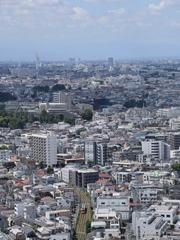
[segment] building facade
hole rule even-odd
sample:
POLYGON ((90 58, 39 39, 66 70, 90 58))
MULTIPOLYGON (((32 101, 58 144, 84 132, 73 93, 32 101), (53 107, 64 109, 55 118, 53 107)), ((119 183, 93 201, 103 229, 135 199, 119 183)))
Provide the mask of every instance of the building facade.
POLYGON ((32 134, 31 137, 30 143, 31 147, 31 151, 32 159, 36 161, 36 163, 38 163, 42 162, 48 166, 53 166, 57 164, 57 140, 56 136, 51 133, 46 133, 48 134, 32 134))
POLYGON ((72 108, 72 100, 71 95, 62 91, 58 91, 60 92, 54 92, 53 95, 53 102, 56 103, 65 103, 67 106, 67 110, 71 110, 72 108))
POLYGON ((142 148, 143 154, 151 155, 155 158, 154 159, 158 161, 163 160, 168 161, 170 158, 170 146, 166 143, 162 141, 143 141, 142 144, 142 148))

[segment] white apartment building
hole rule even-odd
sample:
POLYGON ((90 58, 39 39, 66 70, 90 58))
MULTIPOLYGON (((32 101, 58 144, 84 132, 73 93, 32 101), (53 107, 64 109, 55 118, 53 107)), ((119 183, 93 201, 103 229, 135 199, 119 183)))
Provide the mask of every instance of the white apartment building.
POLYGON ((36 217, 36 205, 33 203, 17 203, 19 204, 15 204, 14 211, 15 209, 15 214, 16 216, 20 216, 27 220, 29 222, 34 222, 34 221, 36 217))
POLYGON ((66 183, 69 183, 70 181, 70 171, 73 170, 74 170, 74 171, 79 169, 76 165, 72 164, 68 164, 63 168, 61 170, 61 180, 66 183))
POLYGON ((107 144, 105 143, 97 143, 96 150, 96 163, 99 165, 104 165, 104 164, 108 159, 107 148, 107 144))
POLYGON ((157 116, 163 116, 168 118, 172 118, 180 116, 180 107, 170 107, 172 108, 167 108, 159 109, 157 112, 157 116))
POLYGON ((71 110, 72 108, 72 100, 71 95, 62 91, 58 91, 60 92, 54 92, 53 95, 53 102, 56 103, 65 103, 67 106, 67 110, 71 110))
POLYGON ((130 197, 128 196, 122 196, 118 195, 116 196, 98 197, 97 200, 97 207, 95 210, 95 218, 98 219, 105 218, 103 217, 108 218, 112 215, 111 217, 115 216, 114 215, 114 211, 115 211, 115 215, 116 217, 116 212, 120 212, 121 214, 122 220, 129 220, 130 216, 130 197), (109 214, 112 212, 113 214, 109 214))
POLYGON ((84 148, 85 163, 86 165, 89 161, 99 165, 104 165, 104 163, 108 160, 107 145, 106 143, 97 142, 93 141, 85 141, 84 148))
POLYGON ((38 133, 40 134, 32 134, 31 137, 31 151, 32 159, 36 161, 37 163, 42 162, 43 162, 48 166, 53 166, 57 164, 57 140, 56 136, 51 133, 44 134, 38 133))
POLYGON ((34 203, 30 203, 28 204, 24 204, 23 208, 24 212, 24 219, 25 219, 29 222, 30 222, 34 223, 34 221, 36 217, 36 205, 34 203))
POLYGON ((176 150, 170 150, 170 158, 176 158, 180 157, 180 148, 176 150))
POLYGON ((5 161, 9 159, 10 153, 13 151, 7 150, 0 150, 0 160, 4 160, 5 161))
POLYGON ((22 203, 17 203, 19 204, 15 204, 14 208, 15 212, 15 215, 18 216, 24 217, 24 204, 22 203))
POLYGON ((158 161, 163 160, 168 161, 170 158, 170 147, 167 143, 160 141, 143 141, 142 144, 142 148, 143 154, 151 155, 155 158, 154 159, 158 161))
POLYGON ((160 216, 164 218, 162 219, 168 222, 167 223, 171 225, 178 219, 179 219, 178 216, 178 208, 180 208, 176 205, 167 204, 164 202, 162 202, 161 205, 151 205, 148 210, 148 212, 154 212, 155 214, 160 216))
POLYGON ((171 119, 169 122, 169 124, 172 130, 175 130, 180 131, 180 117, 179 117, 175 119, 171 119))
POLYGON ((133 231, 136 236, 136 239, 139 240, 143 239, 143 238, 151 236, 153 239, 153 236, 159 236, 159 237, 163 236, 168 228, 168 224, 167 221, 164 220, 162 216, 159 216, 154 213, 144 212, 133 212, 132 215, 132 225, 133 231))
POLYGON ((140 202, 146 204, 151 203, 155 203, 157 200, 158 195, 158 191, 156 189, 152 189, 148 188, 150 189, 138 189, 139 196, 140 200, 140 202))
POLYGON ((85 164, 86 164, 90 161, 95 163, 96 159, 96 142, 92 141, 87 141, 86 140, 84 149, 85 159, 85 164))

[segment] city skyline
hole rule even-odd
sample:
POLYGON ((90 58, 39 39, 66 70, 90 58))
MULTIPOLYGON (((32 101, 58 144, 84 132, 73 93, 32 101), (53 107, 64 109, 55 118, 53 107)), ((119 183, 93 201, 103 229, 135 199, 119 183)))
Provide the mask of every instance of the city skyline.
POLYGON ((24 60, 33 60, 37 51, 42 60, 56 60, 67 59, 70 57, 79 57, 83 59, 106 59, 111 56, 116 59, 131 58, 176 57, 180 57, 179 35, 180 21, 179 17, 180 3, 178 0, 140 0, 135 2, 134 0, 78 0, 74 1, 48 0, 0 0, 1 39, 0 42, 0 61, 4 60, 6 61, 10 59, 17 61, 24 60))

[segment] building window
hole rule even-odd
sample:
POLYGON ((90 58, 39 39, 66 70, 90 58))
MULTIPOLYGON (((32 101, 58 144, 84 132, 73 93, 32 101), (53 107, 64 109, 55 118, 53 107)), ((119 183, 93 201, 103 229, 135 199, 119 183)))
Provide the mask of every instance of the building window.
POLYGON ((166 215, 166 217, 170 217, 170 215, 166 215))

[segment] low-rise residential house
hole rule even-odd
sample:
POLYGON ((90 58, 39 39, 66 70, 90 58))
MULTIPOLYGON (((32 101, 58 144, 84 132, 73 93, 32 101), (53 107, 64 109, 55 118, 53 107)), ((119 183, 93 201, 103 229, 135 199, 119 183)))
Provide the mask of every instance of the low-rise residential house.
POLYGON ((9 237, 10 235, 11 239, 16 240, 26 240, 26 236, 25 233, 21 227, 17 226, 13 226, 10 230, 9 233, 9 237))
POLYGON ((38 205, 37 210, 37 214, 40 215, 44 215, 47 211, 51 210, 49 206, 47 205, 38 205))
POLYGON ((52 235, 50 236, 50 240, 61 240, 59 239, 66 240, 70 240, 71 239, 70 234, 71 233, 58 233, 54 235, 52 235))
POLYGON ((39 240, 43 240, 41 239, 45 240, 49 240, 51 236, 52 230, 46 227, 41 227, 37 229, 37 236, 39 240))
POLYGON ((66 207, 66 208, 70 208, 71 206, 72 205, 70 200, 68 199, 62 198, 64 197, 58 197, 60 198, 56 198, 57 202, 57 206, 66 207))
POLYGON ((115 238, 120 239, 120 234, 121 236, 120 230, 117 228, 111 229, 113 228, 109 229, 105 229, 104 238, 106 239, 110 239, 114 237, 115 238))
MULTIPOLYGON (((100 211, 103 212, 103 210, 110 210, 112 209, 117 212, 120 212, 122 220, 129 220, 130 218, 130 198, 129 196, 117 195, 111 195, 113 196, 102 197, 98 197, 97 200, 97 207, 95 210, 95 217, 97 218, 101 217, 99 215, 100 211)), ((107 212, 107 219, 108 217, 108 211, 107 212)))
POLYGON ((70 210, 56 210, 52 211, 48 211, 45 213, 45 217, 49 220, 52 220, 59 216, 65 216, 70 217, 70 210))

